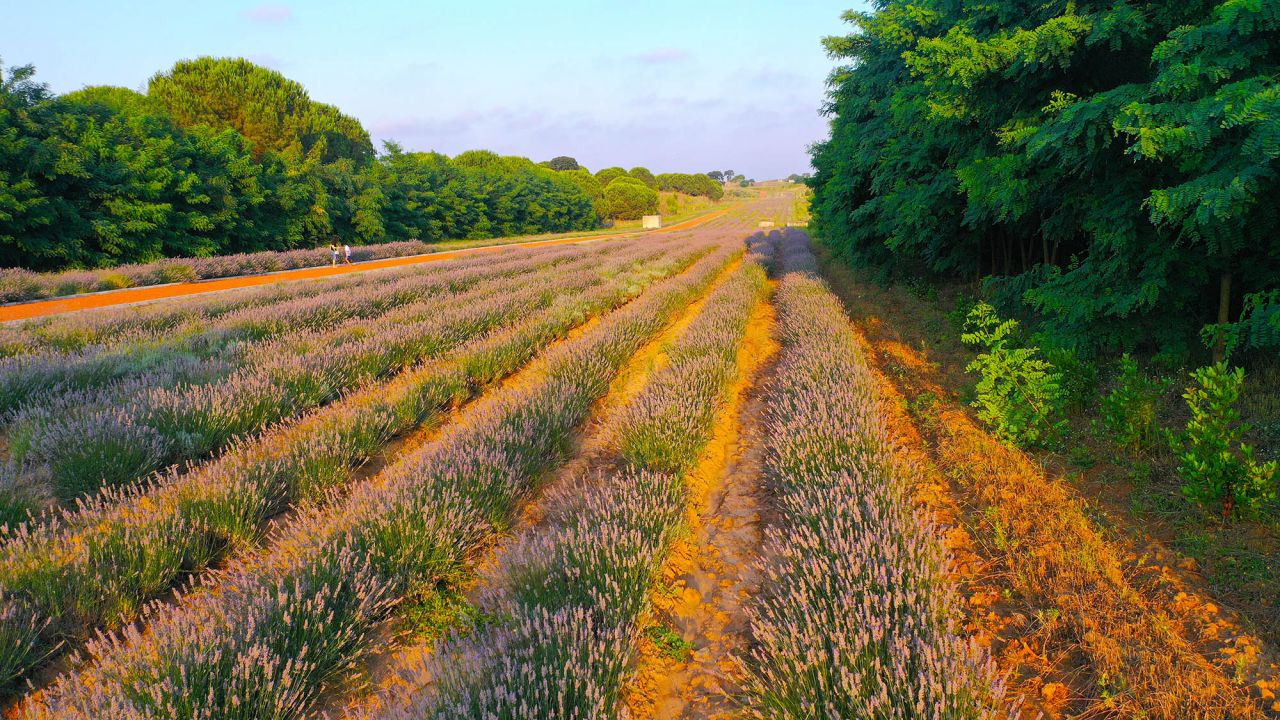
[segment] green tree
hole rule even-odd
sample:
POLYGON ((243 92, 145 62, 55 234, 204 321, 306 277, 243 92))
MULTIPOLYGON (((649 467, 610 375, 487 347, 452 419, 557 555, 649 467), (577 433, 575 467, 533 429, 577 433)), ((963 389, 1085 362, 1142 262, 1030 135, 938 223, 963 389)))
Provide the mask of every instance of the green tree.
POLYGON ((648 169, 643 167, 634 167, 626 173, 631 177, 640 181, 652 189, 658 189, 658 183, 656 178, 652 172, 648 169))
POLYGON ((638 180, 624 176, 613 179, 605 188, 605 200, 609 209, 609 216, 614 219, 630 220, 639 219, 644 215, 656 213, 658 208, 658 193, 638 180))
POLYGON ((598 171, 595 176, 605 188, 615 179, 619 177, 628 176, 627 172, 624 168, 618 167, 610 167, 598 171))
POLYGON ((273 151, 300 158, 313 156, 322 163, 347 158, 362 164, 372 160, 374 153, 369 136, 357 120, 341 113, 332 106, 313 101, 301 85, 272 70, 258 66, 244 59, 204 57, 177 63, 170 71, 152 76, 147 94, 165 107, 177 123, 183 128, 201 124, 233 128, 250 140, 257 154, 273 151))
POLYGON ((562 171, 580 170, 580 165, 573 157, 565 156, 558 156, 548 161, 548 167, 553 170, 562 171))
POLYGON ((856 32, 825 41, 831 55, 846 62, 831 76, 831 137, 814 147, 814 222, 821 236, 850 262, 878 266, 891 276, 986 277, 993 297, 1010 310, 1023 303, 1065 344, 1133 349, 1141 338, 1175 356, 1189 353, 1201 325, 1233 319, 1243 295, 1274 287, 1280 264, 1275 204, 1263 199, 1275 193, 1277 38, 1279 17, 1269 3, 1201 0, 1134 5, 1110 0, 1085 0, 1029 6, 1010 0, 981 4, 888 0, 871 13, 846 13, 856 32))

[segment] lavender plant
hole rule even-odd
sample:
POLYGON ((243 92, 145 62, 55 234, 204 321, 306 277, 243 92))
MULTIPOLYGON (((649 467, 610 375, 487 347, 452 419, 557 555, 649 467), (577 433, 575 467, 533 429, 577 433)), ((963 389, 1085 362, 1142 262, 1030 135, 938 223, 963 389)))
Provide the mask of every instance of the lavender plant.
POLYGON ((127 629, 119 638, 94 641, 87 652, 96 661, 91 668, 59 681, 31 710, 32 718, 121 717, 220 718, 296 717, 312 710, 320 693, 372 647, 384 605, 414 584, 461 565, 494 524, 508 518, 518 498, 529 492, 539 476, 562 456, 569 436, 625 360, 680 307, 701 290, 726 259, 722 254, 702 260, 689 274, 660 283, 634 303, 607 316, 588 332, 547 352, 527 383, 509 386, 471 408, 439 441, 396 463, 337 506, 305 513, 281 532, 279 541, 225 578, 217 592, 205 592, 141 630, 127 629))
MULTIPOLYGON (((669 363, 654 373, 639 394, 610 421, 611 434, 620 439, 619 468, 584 484, 583 492, 550 509, 547 526, 519 538, 504 556, 483 600, 485 613, 501 619, 495 626, 450 640, 434 659, 421 666, 432 679, 430 690, 393 705, 388 717, 403 719, 470 717, 507 718, 548 717, 585 720, 617 716, 621 687, 634 658, 638 619, 647 610, 648 596, 674 538, 682 531, 688 499, 683 474, 697 459, 708 440, 722 393, 737 372, 736 355, 751 313, 765 291, 764 270, 752 260, 712 293, 700 313, 667 350, 669 363)), ((425 678, 410 679, 409 686, 425 686, 425 678)))
POLYGON ((771 395, 766 466, 780 522, 767 531, 762 569, 764 590, 749 609, 754 645, 746 659, 751 714, 761 718, 993 718, 1002 689, 985 654, 953 631, 954 594, 946 579, 944 554, 932 523, 912 510, 909 494, 911 469, 893 455, 880 418, 874 380, 839 303, 815 275, 816 265, 803 234, 793 231, 785 241, 782 260, 783 276, 777 294, 783 349, 771 395))
POLYGON ((217 461, 196 471, 105 493, 42 528, 23 527, 0 551, 0 587, 12 588, 26 603, 21 610, 54 620, 45 645, 65 637, 83 638, 88 629, 105 624, 110 627, 135 616, 142 602, 169 587, 183 573, 199 569, 228 552, 254 542, 264 519, 302 498, 320 499, 393 434, 423 421, 449 403, 479 392, 487 381, 468 374, 466 360, 480 353, 491 357, 513 372, 537 351, 578 323, 581 316, 617 306, 640 292, 636 276, 650 282, 687 266, 704 251, 696 249, 671 254, 653 264, 636 260, 652 256, 652 249, 641 248, 624 254, 599 273, 547 277, 564 294, 536 316, 471 343, 440 364, 413 371, 392 384, 359 393, 317 415, 233 447, 217 461))
POLYGON ((27 465, 30 473, 48 478, 58 496, 69 499, 102 486, 116 485, 144 476, 165 465, 198 459, 218 449, 235 438, 337 398, 340 393, 374 382, 449 350, 497 326, 506 324, 549 299, 537 273, 505 281, 509 291, 503 296, 491 282, 434 298, 420 306, 407 306, 363 330, 356 341, 335 344, 332 332, 311 343, 304 337, 278 341, 257 349, 259 356, 231 374, 206 383, 167 387, 147 377, 128 385, 136 390, 132 397, 122 391, 83 393, 20 413, 10 433, 13 458, 27 465))

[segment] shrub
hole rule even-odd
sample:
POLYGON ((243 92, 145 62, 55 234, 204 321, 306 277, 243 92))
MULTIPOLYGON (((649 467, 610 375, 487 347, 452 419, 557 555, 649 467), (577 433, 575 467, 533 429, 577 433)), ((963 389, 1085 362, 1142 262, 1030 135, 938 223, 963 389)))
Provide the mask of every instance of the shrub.
POLYGON ((1276 498, 1277 462, 1259 463, 1255 460, 1252 447, 1240 441, 1250 426, 1241 423, 1236 405, 1243 387, 1244 373, 1242 368, 1229 369, 1223 362, 1196 370, 1192 375, 1198 385, 1187 388, 1183 396, 1192 415, 1183 432, 1169 438, 1179 462, 1179 472, 1186 482, 1181 489, 1188 499, 1204 505, 1221 503, 1224 516, 1256 514, 1263 504, 1276 498))
POLYGON ((118 272, 105 272, 100 277, 95 289, 100 290, 108 290, 128 288, 135 284, 133 280, 128 276, 118 272))
POLYGON ((1127 353, 1121 357, 1120 371, 1115 386, 1102 400, 1102 420, 1106 428, 1112 432, 1118 445, 1133 451, 1140 451, 1149 447, 1156 432, 1156 415, 1160 398, 1168 389, 1168 383, 1152 379, 1142 372, 1134 359, 1127 353))
POLYGON ((617 219, 638 219, 644 215, 655 213, 658 207, 658 194, 639 181, 629 178, 618 177, 608 184, 605 189, 605 199, 608 205, 610 217, 617 219))
POLYGON ((983 346, 986 350, 965 368, 970 372, 977 372, 980 377, 976 388, 977 396, 973 403, 981 420, 992 427, 996 435, 1007 441, 1026 446, 1042 445, 1053 441, 1060 433, 1065 423, 1060 417, 1063 399, 1062 378, 1050 363, 1041 358, 1038 347, 1020 347, 1016 339, 1017 321, 999 319, 993 307, 986 303, 979 303, 970 311, 966 320, 966 331, 961 337, 966 344, 983 346))

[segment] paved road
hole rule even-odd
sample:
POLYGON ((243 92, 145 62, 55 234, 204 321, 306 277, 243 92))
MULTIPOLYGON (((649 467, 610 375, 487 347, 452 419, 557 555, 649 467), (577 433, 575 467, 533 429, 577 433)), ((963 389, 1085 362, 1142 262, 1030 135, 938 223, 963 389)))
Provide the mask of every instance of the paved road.
POLYGON ((193 282, 131 288, 107 292, 77 295, 5 306, 0 306, 0 322, 8 322, 89 309, 129 304, 290 281, 328 277, 373 270, 444 261, 472 255, 495 252, 514 247, 529 248, 588 242, 608 238, 626 238, 647 234, 671 232, 695 227, 728 213, 724 209, 658 230, 629 233, 565 238, 487 246, 419 255, 375 260, 349 265, 323 266, 264 274, 213 279, 193 282))

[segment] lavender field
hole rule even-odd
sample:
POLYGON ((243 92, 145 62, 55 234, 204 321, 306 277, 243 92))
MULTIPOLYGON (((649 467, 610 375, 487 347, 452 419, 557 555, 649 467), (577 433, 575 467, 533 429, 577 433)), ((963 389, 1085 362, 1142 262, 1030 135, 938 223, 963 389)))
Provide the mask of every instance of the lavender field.
POLYGON ((696 229, 657 236, 513 250, 451 262, 54 317, 4 327, 0 379, 5 457, 0 483, 0 688, 8 714, 23 718, 570 718, 720 716, 724 707, 743 717, 996 718, 1007 698, 989 657, 960 628, 939 527, 909 503, 912 468, 897 461, 876 425, 881 406, 841 308, 819 279, 804 233, 755 228, 794 206, 790 192, 774 191, 696 229), (711 662, 669 599, 691 591, 682 575, 700 552, 688 539, 716 518, 715 492, 732 481, 760 498, 737 572, 749 577, 728 628, 742 649, 711 662), (675 699, 708 672, 718 676, 716 709, 675 699), (754 470, 732 460, 743 452, 764 454, 754 470), (653 684, 674 666, 681 683, 653 684))

